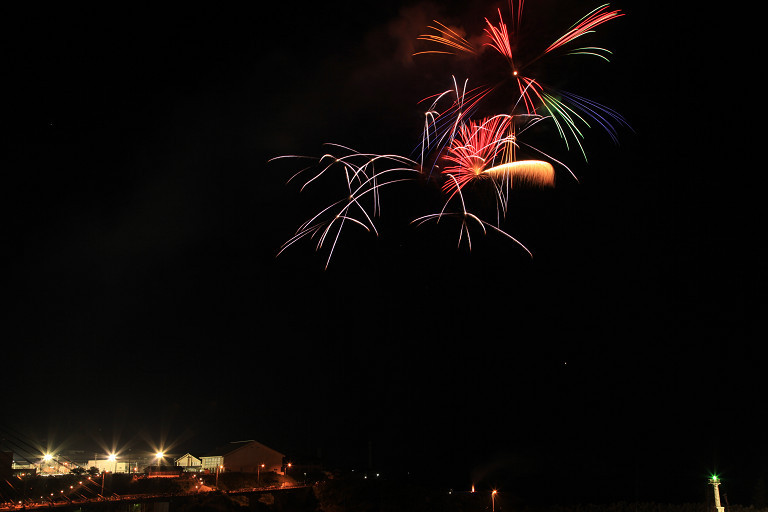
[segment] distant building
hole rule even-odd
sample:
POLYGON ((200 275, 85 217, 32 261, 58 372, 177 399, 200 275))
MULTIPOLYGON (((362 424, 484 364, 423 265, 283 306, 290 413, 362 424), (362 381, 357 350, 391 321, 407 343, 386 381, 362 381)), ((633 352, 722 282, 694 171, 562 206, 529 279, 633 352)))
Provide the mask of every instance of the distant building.
POLYGON ((178 478, 184 473, 184 469, 178 466, 164 465, 159 465, 155 466, 147 466, 144 470, 144 475, 148 478, 178 478))
POLYGON ((201 457, 201 469, 213 472, 218 470, 249 473, 266 472, 282 473, 284 469, 284 461, 285 455, 254 440, 249 440, 229 443, 201 457))
POLYGON ((218 468, 223 467, 223 455, 214 455, 221 452, 219 450, 215 450, 208 454, 201 457, 201 467, 202 471, 215 472, 218 468))
POLYGON ((131 465, 129 462, 121 461, 114 461, 103 459, 97 460, 89 460, 87 463, 87 469, 95 467, 100 472, 123 473, 127 473, 131 472, 131 465))
POLYGON ((29 462, 18 462, 14 461, 12 464, 12 469, 15 474, 22 473, 31 474, 35 474, 37 470, 38 466, 36 464, 29 462))
POLYGON ((176 459, 175 460, 175 465, 183 468, 183 471, 188 472, 197 472, 202 471, 202 460, 188 453, 176 459))

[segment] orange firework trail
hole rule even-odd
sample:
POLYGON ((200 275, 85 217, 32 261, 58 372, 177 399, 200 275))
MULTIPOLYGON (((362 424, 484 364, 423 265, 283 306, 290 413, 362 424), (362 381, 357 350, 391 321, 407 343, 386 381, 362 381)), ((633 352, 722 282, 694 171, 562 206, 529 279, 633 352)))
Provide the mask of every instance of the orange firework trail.
POLYGON ((418 217, 411 222, 417 225, 446 218, 459 220, 459 246, 465 239, 471 250, 470 229, 479 229, 482 233, 495 232, 516 243, 530 255, 530 251, 519 241, 501 228, 501 221, 506 216, 511 188, 520 186, 550 187, 555 185, 556 167, 577 178, 565 164, 520 139, 532 126, 550 127, 569 150, 574 144, 587 159, 582 141, 588 128, 595 125, 603 129, 615 143, 618 139, 617 126, 628 126, 623 118, 613 110, 581 96, 549 87, 530 74, 531 64, 549 56, 584 55, 608 61, 609 50, 595 46, 575 46, 576 42, 585 39, 601 25, 625 15, 605 4, 589 12, 541 51, 530 50, 520 36, 523 19, 523 0, 510 0, 508 20, 498 8, 498 22, 485 18, 482 43, 473 43, 459 30, 435 20, 417 40, 436 47, 418 51, 414 55, 442 54, 479 56, 487 49, 503 57, 507 67, 504 80, 512 82, 513 97, 505 99, 506 111, 474 118, 490 94, 503 90, 499 84, 468 87, 468 78, 461 86, 454 77, 452 88, 422 100, 430 106, 425 110, 422 137, 413 159, 400 156, 361 153, 339 145, 333 145, 335 154, 325 154, 290 179, 305 177, 302 189, 328 176, 342 176, 345 189, 336 201, 323 208, 299 227, 295 234, 282 246, 278 254, 299 241, 308 238, 316 240, 316 250, 328 247, 327 268, 344 228, 352 225, 378 235, 374 218, 381 213, 381 191, 391 185, 423 178, 438 182, 445 199, 440 211, 418 217), (465 195, 469 193, 489 194, 496 198, 496 220, 493 224, 468 208, 465 195), (522 55, 535 56, 525 60, 522 55))

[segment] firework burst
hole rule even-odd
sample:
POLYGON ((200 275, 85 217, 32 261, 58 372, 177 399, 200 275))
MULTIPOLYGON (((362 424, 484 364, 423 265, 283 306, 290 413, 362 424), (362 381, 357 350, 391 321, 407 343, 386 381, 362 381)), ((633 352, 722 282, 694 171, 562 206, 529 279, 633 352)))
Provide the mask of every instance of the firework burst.
POLYGON ((494 22, 486 17, 481 42, 473 43, 458 30, 435 20, 418 39, 430 47, 413 55, 448 54, 478 57, 487 50, 502 57, 506 69, 502 82, 469 87, 469 78, 460 85, 454 76, 451 88, 420 101, 425 105, 423 135, 412 157, 363 153, 338 145, 332 145, 336 154, 327 153, 294 175, 291 180, 304 178, 302 189, 329 175, 343 175, 344 193, 305 222, 281 248, 278 254, 302 239, 315 239, 317 251, 328 246, 327 268, 344 228, 354 226, 379 235, 374 220, 381 212, 380 190, 393 184, 421 179, 437 183, 445 199, 439 212, 419 216, 411 222, 417 225, 446 218, 459 221, 459 246, 464 240, 471 249, 470 229, 479 229, 481 233, 495 232, 513 241, 530 254, 529 250, 518 240, 502 229, 501 224, 507 213, 511 189, 522 186, 550 187, 555 185, 556 168, 564 169, 574 180, 575 175, 565 164, 523 140, 526 131, 537 125, 550 126, 568 149, 575 146, 586 161, 583 140, 587 129, 598 125, 615 143, 618 139, 618 127, 628 125, 617 112, 585 97, 549 87, 530 74, 532 64, 546 58, 570 55, 589 56, 609 61, 610 51, 600 46, 577 46, 604 23, 623 16, 619 10, 611 10, 607 4, 590 11, 551 43, 538 51, 525 48, 527 41, 520 39, 520 28, 523 22, 523 1, 510 0, 508 17, 498 8, 494 22), (471 189, 471 193, 494 194, 496 205, 495 223, 490 222, 468 208, 465 196, 471 189), (491 93, 496 95, 504 90, 504 112, 474 118, 491 93), (509 82, 513 87, 500 87, 509 82), (534 55, 526 60, 522 55, 534 55))

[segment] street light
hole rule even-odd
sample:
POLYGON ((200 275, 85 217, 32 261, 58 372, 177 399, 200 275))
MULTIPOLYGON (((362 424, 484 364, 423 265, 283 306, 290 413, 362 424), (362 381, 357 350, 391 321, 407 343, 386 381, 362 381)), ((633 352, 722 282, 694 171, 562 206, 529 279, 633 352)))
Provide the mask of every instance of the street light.
POLYGON ((47 464, 45 463, 51 464, 49 467, 50 472, 53 473, 54 467, 53 463, 55 463, 54 455, 48 452, 46 452, 43 456, 43 465, 47 464))
POLYGON ((260 485, 260 470, 265 467, 265 464, 261 463, 257 468, 257 485, 261 486, 260 485))
POLYGON ((495 511, 495 499, 497 494, 497 490, 493 490, 491 494, 492 498, 492 511, 495 511))
MULTIPOLYGON (((156 474, 160 469, 160 465, 164 455, 164 451, 158 451, 155 455, 155 456, 157 463, 157 469, 156 474)), ((151 475, 151 465, 150 467, 150 477, 151 475)))
POLYGON ((107 472, 108 474, 108 470, 105 470, 103 471, 102 472, 101 494, 102 499, 104 496, 104 492, 105 476, 107 472))
POLYGON ((219 464, 221 465, 218 465, 216 471, 216 476, 215 485, 218 489, 218 485, 219 471, 222 470, 223 470, 223 465, 219 464))

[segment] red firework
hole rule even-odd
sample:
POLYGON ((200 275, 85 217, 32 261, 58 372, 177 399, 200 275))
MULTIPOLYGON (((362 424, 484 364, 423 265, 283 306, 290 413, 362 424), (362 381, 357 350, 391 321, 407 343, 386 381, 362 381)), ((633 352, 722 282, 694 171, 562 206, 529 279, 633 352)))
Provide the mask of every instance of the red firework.
POLYGON ((512 139, 508 137, 511 126, 511 117, 506 115, 500 115, 478 121, 470 120, 460 126, 444 158, 451 163, 442 171, 448 178, 444 183, 442 188, 446 192, 453 194, 468 183, 482 175, 485 170, 494 166, 512 139))

